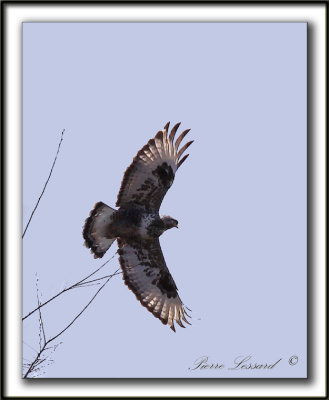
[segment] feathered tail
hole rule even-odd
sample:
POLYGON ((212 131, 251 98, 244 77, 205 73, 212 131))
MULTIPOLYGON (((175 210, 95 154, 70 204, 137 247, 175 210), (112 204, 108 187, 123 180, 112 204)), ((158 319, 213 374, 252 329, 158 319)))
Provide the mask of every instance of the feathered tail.
POLYGON ((85 240, 85 246, 91 249, 91 251, 94 255, 94 258, 101 258, 106 252, 115 240, 117 238, 109 238, 110 230, 110 225, 112 221, 112 217, 116 210, 113 209, 102 202, 98 202, 91 211, 89 216, 86 220, 83 230, 83 237, 85 240))

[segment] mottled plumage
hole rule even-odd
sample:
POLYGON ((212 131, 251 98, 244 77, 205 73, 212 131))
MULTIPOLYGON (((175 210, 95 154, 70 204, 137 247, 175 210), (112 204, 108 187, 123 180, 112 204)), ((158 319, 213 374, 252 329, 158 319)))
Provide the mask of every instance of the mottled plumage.
POLYGON ((169 123, 137 153, 130 166, 126 170, 122 181, 116 204, 119 209, 115 210, 101 202, 96 203, 85 223, 83 231, 86 246, 90 249, 96 259, 102 257, 116 238, 119 246, 119 259, 125 283, 134 293, 139 301, 156 317, 175 330, 174 321, 183 327, 182 320, 189 324, 185 317, 186 312, 178 293, 176 285, 166 265, 160 246, 159 237, 165 230, 178 226, 178 221, 168 216, 159 217, 159 210, 164 196, 173 183, 177 170, 189 155, 182 157, 183 153, 193 141, 187 143, 179 149, 179 145, 189 130, 183 132, 174 143, 175 135, 180 124, 175 125, 168 136, 169 123))

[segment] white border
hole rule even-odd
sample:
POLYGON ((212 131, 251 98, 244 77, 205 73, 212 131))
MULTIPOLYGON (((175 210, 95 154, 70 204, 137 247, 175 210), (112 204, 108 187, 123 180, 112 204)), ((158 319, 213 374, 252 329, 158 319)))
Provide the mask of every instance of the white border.
POLYGON ((326 337, 325 326, 325 283, 326 279, 325 240, 325 182, 326 116, 325 101, 326 75, 325 6, 317 4, 313 5, 231 5, 158 5, 154 6, 132 5, 66 5, 24 5, 6 4, 4 11, 6 16, 5 33, 6 42, 5 67, 7 72, 6 87, 6 183, 5 198, 7 206, 6 215, 6 271, 4 284, 6 313, 4 326, 6 335, 5 358, 5 390, 4 395, 10 397, 75 396, 79 397, 116 396, 217 396, 221 397, 242 396, 312 397, 325 396, 325 341, 326 337), (310 87, 314 112, 311 130, 314 138, 315 161, 314 182, 315 194, 313 235, 315 256, 311 263, 315 291, 310 312, 314 314, 315 329, 312 338, 314 342, 311 380, 260 381, 244 380, 214 380, 210 381, 192 380, 186 382, 148 381, 114 382, 110 380, 95 381, 79 380, 22 381, 21 376, 21 306, 20 301, 21 261, 19 249, 21 248, 21 216, 18 212, 21 208, 21 119, 17 116, 21 116, 21 25, 23 21, 189 21, 260 21, 306 21, 311 25, 313 38, 312 49, 312 83, 310 87))

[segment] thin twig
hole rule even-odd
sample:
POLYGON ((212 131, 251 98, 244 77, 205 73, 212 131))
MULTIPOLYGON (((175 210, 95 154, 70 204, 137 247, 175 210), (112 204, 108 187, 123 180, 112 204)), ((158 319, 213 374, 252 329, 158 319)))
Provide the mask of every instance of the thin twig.
POLYGON ((43 321, 40 306, 41 302, 40 301, 39 290, 38 281, 38 277, 36 272, 36 283, 37 295, 37 299, 39 310, 38 308, 39 314, 39 325, 40 323, 39 330, 39 341, 40 351, 41 349, 41 331, 43 335, 43 343, 47 342, 46 341, 46 338, 43 321))
POLYGON ((63 139, 63 134, 64 136, 65 129, 63 129, 57 151, 56 155, 54 160, 48 177, 42 191, 34 208, 32 212, 28 222, 24 230, 22 237, 23 239, 35 212, 44 193, 47 185, 49 181, 51 176, 57 159, 60 149, 63 139))
MULTIPOLYGON (((84 282, 79 285, 75 286, 78 288, 79 287, 84 287, 93 282, 96 282, 107 278, 110 277, 122 274, 122 270, 121 272, 119 267, 113 274, 108 275, 98 278, 88 281, 84 282)), ((89 286, 91 286, 90 284, 89 286)))
POLYGON ((40 357, 43 351, 45 350, 46 345, 45 343, 38 353, 36 357, 31 363, 28 369, 24 375, 23 378, 27 378, 30 373, 32 372, 40 357))
POLYGON ((88 307, 99 293, 102 290, 112 277, 111 275, 106 281, 97 291, 95 294, 87 304, 66 327, 60 332, 56 335, 47 341, 47 345, 51 342, 57 338, 65 332, 81 315, 88 307))
POLYGON ((25 341, 23 339, 23 344, 24 344, 31 349, 36 353, 37 353, 39 352, 35 349, 25 341))
POLYGON ((26 315, 22 318, 22 322, 23 321, 30 316, 35 312, 64 293, 80 285, 86 280, 95 274, 107 264, 112 260, 117 252, 109 259, 93 272, 84 278, 70 286, 70 287, 64 289, 49 299, 45 302, 41 304, 26 315))
POLYGON ((97 282, 107 278, 122 274, 122 271, 119 272, 120 268, 119 268, 112 274, 108 275, 98 278, 95 279, 90 281, 84 282, 79 285, 74 287, 75 288, 83 288, 87 287, 96 286, 100 284, 100 282, 97 282), (92 283, 93 282, 95 283, 92 283))

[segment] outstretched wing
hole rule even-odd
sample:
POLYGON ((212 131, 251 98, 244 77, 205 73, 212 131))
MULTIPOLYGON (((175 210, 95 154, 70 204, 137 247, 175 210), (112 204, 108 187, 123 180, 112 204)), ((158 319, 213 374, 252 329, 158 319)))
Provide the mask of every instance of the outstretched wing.
POLYGON ((153 315, 161 320, 163 324, 168 324, 175 332, 174 321, 184 328, 181 319, 190 324, 184 316, 188 315, 178 294, 176 285, 166 265, 160 246, 159 240, 139 242, 139 243, 126 242, 125 240, 118 238, 119 254, 120 265, 123 271, 123 278, 127 286, 133 291, 137 298, 153 315))
POLYGON ((187 142, 179 151, 178 148, 181 142, 190 129, 184 130, 174 144, 174 138, 180 123, 177 124, 173 127, 169 136, 168 135, 169 121, 162 130, 141 149, 125 172, 121 185, 117 200, 116 206, 123 207, 133 203, 142 206, 148 210, 158 212, 163 199, 166 193, 172 184, 177 170, 186 159, 188 155, 181 158, 183 153, 194 141, 187 142))

